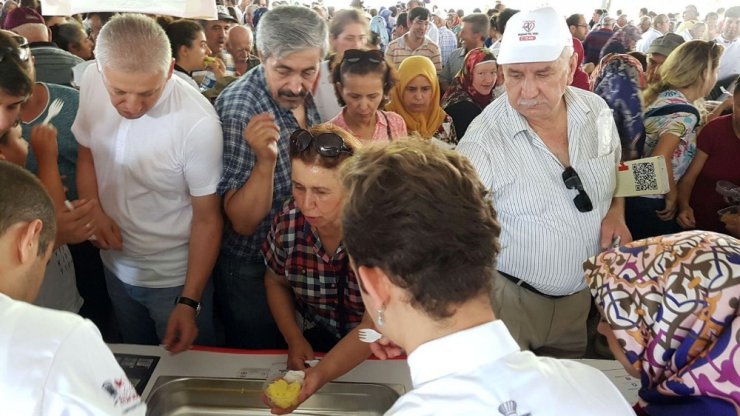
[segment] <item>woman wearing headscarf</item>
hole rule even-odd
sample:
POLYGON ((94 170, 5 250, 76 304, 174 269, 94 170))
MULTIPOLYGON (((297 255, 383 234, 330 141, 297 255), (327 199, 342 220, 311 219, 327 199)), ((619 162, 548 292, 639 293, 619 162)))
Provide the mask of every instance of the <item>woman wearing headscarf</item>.
POLYGON ((636 241, 602 253, 584 264, 586 280, 602 316, 598 331, 606 336, 611 350, 631 375, 640 378, 639 402, 634 406, 638 415, 665 416, 711 415, 715 416, 736 415, 740 413, 740 375, 738 371, 740 328, 737 303, 740 296, 740 241, 726 235, 702 231, 693 231, 636 241))
POLYGON ((431 139, 436 143, 449 148, 455 147, 458 141, 451 117, 440 107, 440 88, 435 67, 431 60, 424 56, 412 56, 403 60, 398 69, 399 81, 390 92, 391 102, 386 106, 386 110, 398 113, 405 121, 409 134, 417 134, 426 139, 431 139))
POLYGON ((611 54, 604 57, 591 74, 590 80, 593 92, 602 97, 613 111, 613 114, 622 146, 622 161, 631 160, 637 158, 637 152, 634 147, 644 132, 644 128, 640 92, 646 85, 646 79, 639 62, 633 56, 622 54, 611 54))
POLYGON ((462 29, 462 22, 459 16, 454 12, 449 12, 446 24, 448 29, 452 31, 457 36, 462 29))
POLYGON ((462 68, 453 80, 452 84, 442 98, 442 108, 452 118, 456 132, 459 137, 463 137, 471 121, 479 115, 486 106, 492 102, 493 98, 492 91, 496 83, 497 75, 497 64, 493 54, 488 48, 476 48, 469 51, 466 56, 462 68))
POLYGON ((641 39, 641 35, 639 29, 633 25, 627 25, 614 33, 601 50, 599 58, 600 59, 611 53, 624 54, 635 50, 637 41, 641 39))

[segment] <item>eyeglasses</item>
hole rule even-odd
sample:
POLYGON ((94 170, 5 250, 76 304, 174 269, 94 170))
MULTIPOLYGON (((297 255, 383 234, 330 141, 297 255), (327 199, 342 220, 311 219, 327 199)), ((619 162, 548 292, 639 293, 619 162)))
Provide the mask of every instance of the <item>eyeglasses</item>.
POLYGON ((353 150, 346 146, 343 139, 335 133, 324 133, 314 136, 308 131, 303 129, 297 129, 290 137, 290 151, 291 155, 296 155, 306 150, 312 144, 315 151, 321 156, 334 158, 343 153, 353 155, 353 150))
POLYGON ((0 48, 0 63, 6 58, 12 55, 17 56, 20 60, 24 62, 28 61, 31 55, 29 43, 25 37, 16 35, 11 37, 18 45, 17 49, 13 47, 9 46, 0 48))
POLYGON ((593 207, 591 199, 585 191, 581 180, 579 176, 572 166, 568 166, 563 173, 562 176, 563 181, 567 189, 575 189, 578 191, 578 195, 573 200, 575 205, 579 212, 589 212, 593 210, 593 207))
POLYGON ((364 60, 366 60, 374 64, 378 64, 384 61, 384 55, 382 51, 378 50, 371 50, 349 49, 344 52, 343 62, 346 62, 354 64, 364 60))

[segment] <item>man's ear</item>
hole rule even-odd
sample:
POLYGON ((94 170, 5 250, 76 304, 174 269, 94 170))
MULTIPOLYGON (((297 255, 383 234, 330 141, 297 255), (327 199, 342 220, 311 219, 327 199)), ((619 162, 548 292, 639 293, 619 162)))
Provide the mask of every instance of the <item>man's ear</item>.
POLYGON ((175 63, 175 59, 173 57, 168 71, 167 80, 168 80, 172 77, 174 70, 175 63))
POLYGON ((18 259, 21 264, 27 264, 33 261, 38 255, 39 242, 40 234, 43 228, 43 224, 41 220, 37 219, 22 225, 17 241, 18 259))
POLYGON ((372 302, 372 305, 366 305, 366 307, 381 308, 388 304, 391 290, 391 284, 388 277, 382 269, 375 267, 361 266, 357 271, 357 276, 361 286, 372 302))
POLYGON ((575 51, 574 50, 569 60, 568 77, 568 85, 572 84, 574 77, 578 64, 579 54, 575 51))

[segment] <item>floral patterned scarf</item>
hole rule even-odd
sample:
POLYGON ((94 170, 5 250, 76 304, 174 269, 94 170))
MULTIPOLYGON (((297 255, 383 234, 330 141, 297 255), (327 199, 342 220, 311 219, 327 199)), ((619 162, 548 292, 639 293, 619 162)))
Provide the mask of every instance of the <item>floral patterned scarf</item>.
POLYGON ((715 416, 740 414, 740 311, 740 240, 721 234, 702 231, 692 231, 641 240, 602 253, 584 263, 586 279, 597 304, 623 347, 628 359, 640 373, 642 387, 639 393, 646 412, 652 416, 710 415, 715 416))

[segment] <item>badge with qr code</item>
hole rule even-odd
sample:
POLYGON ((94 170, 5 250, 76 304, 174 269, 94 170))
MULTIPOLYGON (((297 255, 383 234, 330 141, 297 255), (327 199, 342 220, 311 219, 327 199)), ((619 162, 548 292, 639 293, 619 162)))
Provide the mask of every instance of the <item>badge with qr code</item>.
POLYGON ((660 195, 666 194, 670 189, 666 164, 663 156, 657 156, 620 163, 617 169, 617 188, 615 194, 616 197, 628 197, 637 196, 660 195))

